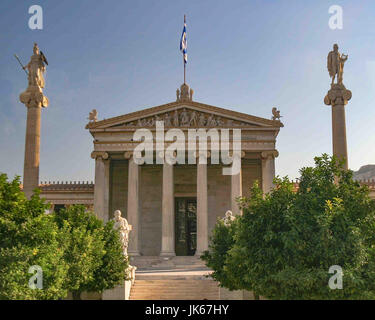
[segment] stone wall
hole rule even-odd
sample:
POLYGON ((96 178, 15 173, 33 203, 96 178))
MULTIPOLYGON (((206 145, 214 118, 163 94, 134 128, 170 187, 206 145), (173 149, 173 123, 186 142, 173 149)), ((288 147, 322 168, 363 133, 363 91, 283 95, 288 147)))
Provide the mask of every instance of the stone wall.
POLYGON ((259 182, 259 186, 262 187, 262 175, 261 160, 253 159, 242 159, 242 188, 243 196, 249 197, 250 195, 250 189, 253 185, 253 184, 257 179, 259 182))
POLYGON ((226 211, 230 209, 231 203, 230 197, 231 195, 231 176, 222 174, 222 165, 208 165, 207 172, 208 194, 208 222, 209 236, 212 230, 216 223, 218 218, 222 218, 226 211))
POLYGON ((162 219, 162 165, 145 165, 141 167, 140 174, 140 240, 141 247, 140 249, 142 254, 148 256, 160 255, 161 245, 162 219))
POLYGON ((109 207, 109 218, 112 219, 113 217, 113 213, 115 210, 119 210, 123 213, 123 217, 127 218, 127 208, 128 186, 128 160, 111 160, 110 167, 110 191, 109 196, 110 200, 109 207))

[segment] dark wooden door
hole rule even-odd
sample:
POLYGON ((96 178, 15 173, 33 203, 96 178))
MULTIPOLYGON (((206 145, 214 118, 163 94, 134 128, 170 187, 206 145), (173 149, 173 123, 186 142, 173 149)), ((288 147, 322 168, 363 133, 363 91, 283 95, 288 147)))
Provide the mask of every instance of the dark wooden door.
POLYGON ((175 201, 175 251, 177 256, 194 256, 196 249, 197 228, 196 219, 196 209, 197 207, 195 198, 176 198, 175 201))

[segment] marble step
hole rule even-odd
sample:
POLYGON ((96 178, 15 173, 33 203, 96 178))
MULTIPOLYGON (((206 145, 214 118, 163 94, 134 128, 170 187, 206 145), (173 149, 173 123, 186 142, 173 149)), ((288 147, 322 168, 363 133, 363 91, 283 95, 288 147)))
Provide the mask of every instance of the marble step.
POLYGON ((131 290, 130 297, 131 300, 203 300, 201 299, 215 300, 219 299, 219 288, 216 282, 212 280, 136 280, 131 290))

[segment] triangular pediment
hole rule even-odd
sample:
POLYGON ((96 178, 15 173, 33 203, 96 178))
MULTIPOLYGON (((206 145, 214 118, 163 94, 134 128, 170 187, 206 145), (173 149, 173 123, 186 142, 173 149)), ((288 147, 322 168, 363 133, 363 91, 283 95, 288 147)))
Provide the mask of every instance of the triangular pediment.
POLYGON ((134 129, 142 127, 147 127, 151 128, 155 126, 156 121, 164 121, 164 127, 194 128, 209 127, 224 127, 228 128, 237 127, 262 128, 260 127, 276 128, 284 126, 279 120, 271 120, 229 110, 192 101, 184 102, 175 102, 151 108, 144 109, 139 111, 116 117, 99 121, 89 123, 85 128, 92 129, 134 129))

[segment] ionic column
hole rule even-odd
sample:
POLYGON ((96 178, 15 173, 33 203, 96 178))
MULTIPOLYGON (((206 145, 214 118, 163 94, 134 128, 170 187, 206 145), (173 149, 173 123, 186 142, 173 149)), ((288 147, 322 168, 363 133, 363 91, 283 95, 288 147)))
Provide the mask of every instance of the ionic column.
MULTIPOLYGON (((242 197, 242 166, 240 166, 239 173, 235 174, 236 175, 231 175, 231 210, 234 215, 242 214, 241 213, 241 211, 236 200, 238 197, 242 197)), ((239 160, 241 164, 241 157, 239 160)))
POLYGON ((95 175, 94 198, 94 212, 97 217, 101 219, 105 222, 108 221, 109 215, 109 166, 110 160, 108 160, 108 152, 102 152, 94 151, 91 155, 92 158, 95 159, 95 175))
POLYGON ((26 103, 27 111, 26 133, 25 142, 24 171, 23 176, 23 190, 27 198, 30 199, 34 191, 39 185, 39 175, 40 153, 40 140, 41 118, 41 111, 42 107, 39 105, 27 105, 26 103))
POLYGON ((324 100, 325 104, 332 106, 332 130, 333 150, 333 154, 339 159, 344 160, 344 167, 347 171, 348 167, 348 154, 347 150, 346 127, 345 110, 345 106, 351 98, 352 94, 350 90, 347 90, 343 84, 333 84, 327 94, 324 100))
POLYGON ((264 193, 267 193, 271 191, 274 186, 273 181, 273 180, 275 176, 275 159, 278 155, 278 151, 274 150, 272 151, 265 151, 261 153, 262 163, 262 189, 264 193))
POLYGON ((174 182, 173 165, 168 163, 164 160, 163 169, 163 174, 162 197, 162 228, 161 251, 160 256, 175 256, 175 224, 174 201, 174 182))
POLYGON ((207 161, 198 161, 197 168, 197 247, 195 255, 200 256, 204 251, 208 249, 208 209, 207 186, 207 161))
MULTIPOLYGON (((133 157, 131 156, 128 163, 128 196, 127 219, 129 224, 132 225, 132 231, 129 236, 129 246, 128 251, 129 255, 134 256, 140 256, 140 220, 139 199, 140 169, 139 165, 135 163, 133 157)), ((128 153, 126 153, 124 157, 128 158, 128 153)))

